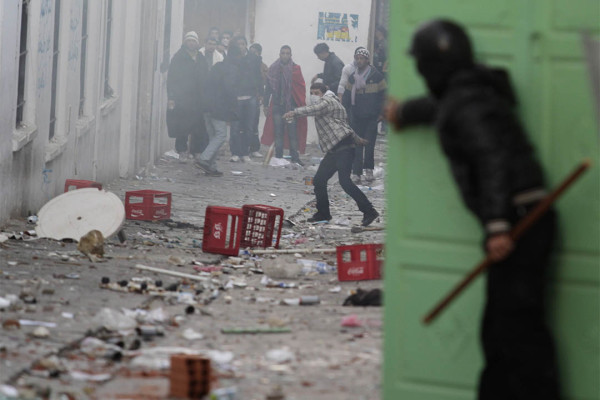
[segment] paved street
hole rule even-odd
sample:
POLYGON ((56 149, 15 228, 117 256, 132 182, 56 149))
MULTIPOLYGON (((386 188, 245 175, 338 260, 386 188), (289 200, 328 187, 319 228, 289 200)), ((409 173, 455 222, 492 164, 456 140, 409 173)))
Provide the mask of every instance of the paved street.
MULTIPOLYGON (((306 168, 264 167, 261 159, 250 163, 230 163, 224 148, 218 162, 225 175, 221 178, 207 177, 192 165, 165 155, 151 171, 144 171, 132 179, 105 183, 104 187, 124 200, 126 191, 148 189, 172 192, 172 220, 152 222, 126 220, 123 227, 126 240, 122 244, 115 235, 105 243, 105 258, 93 262, 77 250, 77 244, 34 238, 19 233, 36 228, 24 219, 14 219, 0 229, 9 239, 0 244, 0 372, 0 399, 10 398, 11 389, 18 389, 22 398, 77 399, 169 399, 169 354, 185 352, 210 356, 214 370, 213 388, 229 388, 236 393, 235 399, 264 399, 280 389, 286 399, 378 399, 380 395, 382 327, 381 307, 345 307, 341 305, 354 289, 382 288, 381 280, 339 283, 336 272, 310 272, 307 260, 303 271, 298 259, 321 261, 335 267, 335 254, 312 251, 344 244, 383 243, 383 231, 351 233, 351 227, 360 225, 362 215, 334 178, 329 182, 333 219, 329 224, 308 224, 305 220, 315 212, 312 186, 305 185, 304 177, 313 175, 322 152, 311 146, 304 157, 306 168), (280 248, 290 250, 289 254, 231 257, 201 252, 205 208, 209 205, 240 207, 245 204, 264 204, 284 208, 285 219, 280 248), (195 275, 206 280, 198 281, 136 269, 136 264, 195 275), (302 306, 292 304, 303 296, 318 296, 320 303, 302 306), (280 330, 275 333, 226 333, 241 328, 280 330), (357 327, 342 327, 342 318, 354 315, 357 327), (39 321, 48 323, 46 329, 39 328, 39 321)), ((375 183, 362 188, 382 216, 371 225, 382 228, 385 216, 383 180, 379 166, 375 183)), ((384 162, 385 137, 378 137, 376 164, 384 162)))

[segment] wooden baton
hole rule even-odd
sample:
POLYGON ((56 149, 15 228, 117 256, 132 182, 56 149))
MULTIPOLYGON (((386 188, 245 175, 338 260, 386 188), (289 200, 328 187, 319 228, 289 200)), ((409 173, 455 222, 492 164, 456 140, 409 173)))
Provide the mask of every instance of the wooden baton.
MULTIPOLYGON (((510 236, 513 241, 517 240, 533 225, 539 220, 542 215, 546 213, 559 196, 570 186, 590 167, 591 163, 589 160, 584 160, 573 173, 569 176, 552 192, 541 201, 534 209, 518 222, 516 226, 510 231, 510 236)), ((472 270, 443 298, 424 316, 422 320, 424 324, 429 324, 480 274, 494 263, 488 256, 472 270)))

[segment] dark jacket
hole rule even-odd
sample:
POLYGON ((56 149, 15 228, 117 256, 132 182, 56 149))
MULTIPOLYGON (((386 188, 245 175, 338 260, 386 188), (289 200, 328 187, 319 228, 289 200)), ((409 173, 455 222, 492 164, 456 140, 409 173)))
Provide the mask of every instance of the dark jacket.
POLYGON ((169 136, 173 138, 184 136, 197 132, 202 132, 204 129, 203 114, 206 108, 206 81, 208 73, 208 65, 203 55, 199 52, 195 61, 183 46, 173 57, 170 64, 167 77, 167 91, 168 99, 174 101, 175 105, 174 109, 167 109, 166 120, 169 136))
POLYGON ((208 65, 204 56, 199 51, 195 62, 184 47, 182 46, 173 57, 170 64, 167 77, 167 91, 168 99, 175 101, 175 108, 185 109, 185 110, 197 112, 202 111, 197 107, 205 105, 204 98, 206 94, 205 86, 208 73, 208 65))
POLYGON ((247 96, 262 97, 264 90, 264 84, 261 71, 262 59, 252 53, 248 52, 239 62, 239 74, 240 76, 237 93, 238 96, 247 96))
POLYGON ((517 102, 506 71, 478 66, 456 73, 450 81, 447 88, 437 101, 432 98, 423 98, 406 102, 399 115, 401 126, 407 126, 415 123, 434 122, 438 131, 442 148, 449 160, 451 169, 467 206, 480 219, 488 234, 508 231, 515 195, 544 187, 543 171, 534 156, 534 151, 513 109, 517 102))
POLYGON ((212 68, 209 74, 207 85, 207 90, 211 95, 211 100, 208 105, 208 111, 211 117, 218 120, 230 122, 239 120, 237 97, 237 91, 239 84, 239 69, 230 59, 226 57, 225 61, 216 63, 212 68))
POLYGON ((336 56, 334 52, 330 52, 328 57, 325 61, 323 73, 320 73, 316 76, 321 79, 326 86, 336 94, 339 83, 344 65, 340 58, 336 56))
POLYGON ((356 91, 355 102, 354 106, 351 105, 351 96, 352 88, 355 82, 355 72, 349 77, 343 97, 343 102, 346 107, 351 107, 351 113, 354 118, 368 119, 377 118, 381 115, 387 89, 387 85, 383 75, 375 68, 371 65, 371 70, 369 74, 366 78, 366 87, 356 91))

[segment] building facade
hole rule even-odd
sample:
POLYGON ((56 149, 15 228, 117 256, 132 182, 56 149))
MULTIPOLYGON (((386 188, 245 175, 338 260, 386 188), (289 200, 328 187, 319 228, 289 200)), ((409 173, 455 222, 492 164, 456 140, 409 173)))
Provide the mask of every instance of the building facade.
POLYGON ((133 174, 150 165, 170 144, 165 130, 166 74, 170 57, 182 45, 184 0, 5 0, 0 3, 0 128, 0 223, 11 217, 36 212, 47 201, 63 191, 65 180, 70 178, 108 182, 116 178, 133 174))

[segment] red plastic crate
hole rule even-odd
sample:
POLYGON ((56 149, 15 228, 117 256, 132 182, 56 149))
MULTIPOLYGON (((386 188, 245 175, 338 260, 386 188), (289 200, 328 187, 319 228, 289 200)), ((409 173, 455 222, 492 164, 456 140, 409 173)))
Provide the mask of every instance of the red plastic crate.
POLYGON ((94 181, 84 180, 68 179, 65 181, 64 192, 69 192, 67 191, 74 190, 84 188, 97 188, 102 191, 102 184, 99 183, 94 181))
POLYGON ((241 247, 260 247, 265 248, 273 246, 278 249, 282 229, 284 213, 283 209, 266 205, 244 205, 242 209, 244 217, 242 230, 241 247), (276 239, 273 244, 273 236, 276 231, 276 239))
POLYGON ((126 192, 125 203, 126 218, 134 220, 143 220, 147 221, 169 219, 171 211, 171 193, 166 191, 146 190, 141 190, 139 191, 132 191, 126 192))
POLYGON ((203 233, 202 251, 205 252, 236 256, 239 254, 240 242, 242 231, 243 210, 237 208, 214 206, 207 206, 206 209, 203 233))
POLYGON ((381 267, 383 259, 383 244, 354 244, 356 245, 340 246, 336 247, 338 277, 339 281, 349 281, 368 280, 381 279, 381 267))

